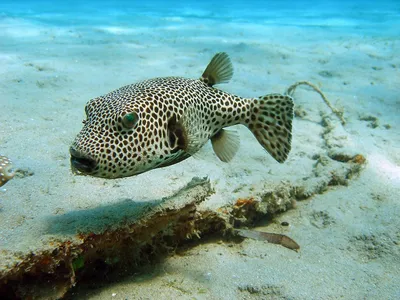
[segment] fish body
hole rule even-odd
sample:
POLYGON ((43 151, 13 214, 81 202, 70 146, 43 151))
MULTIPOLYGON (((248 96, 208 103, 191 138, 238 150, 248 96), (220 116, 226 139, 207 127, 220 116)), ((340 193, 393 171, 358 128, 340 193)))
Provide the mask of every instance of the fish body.
POLYGON ((150 170, 175 164, 194 154, 210 139, 214 150, 220 160, 227 162, 233 158, 239 147, 239 138, 236 132, 223 129, 226 127, 241 124, 249 128, 263 147, 280 163, 285 162, 291 147, 291 136, 293 112, 293 101, 289 95, 272 94, 256 98, 244 98, 221 91, 213 86, 230 80, 233 74, 232 65, 227 53, 216 53, 199 80, 177 77, 166 77, 147 80, 120 88, 108 94, 90 100, 85 107, 86 117, 83 127, 70 148, 72 169, 78 173, 107 178, 115 178, 136 175, 150 170))
POLYGON ((11 161, 11 160, 4 156, 1 156, 0 154, 0 187, 7 183, 10 180, 14 177, 15 173, 15 172, 13 169, 13 165, 11 161))

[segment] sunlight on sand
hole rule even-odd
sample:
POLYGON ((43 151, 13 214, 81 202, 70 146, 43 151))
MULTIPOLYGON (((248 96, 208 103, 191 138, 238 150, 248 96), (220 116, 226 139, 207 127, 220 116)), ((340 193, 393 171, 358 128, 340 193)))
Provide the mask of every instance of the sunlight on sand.
POLYGON ((375 171, 379 176, 384 176, 391 180, 395 182, 400 183, 400 166, 397 165, 388 160, 385 156, 378 154, 373 154, 369 156, 369 162, 375 171))

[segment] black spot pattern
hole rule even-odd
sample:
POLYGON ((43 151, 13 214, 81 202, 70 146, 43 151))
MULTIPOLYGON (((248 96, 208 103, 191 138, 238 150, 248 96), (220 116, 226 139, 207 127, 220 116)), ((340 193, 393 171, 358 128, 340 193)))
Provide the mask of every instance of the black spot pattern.
POLYGON ((182 161, 191 155, 175 146, 183 144, 182 135, 172 136, 168 130, 168 123, 171 118, 178 120, 186 120, 185 125, 186 129, 189 133, 188 142, 194 141, 197 150, 223 127, 230 126, 241 123, 245 124, 246 118, 250 116, 250 100, 231 95, 209 86, 200 80, 194 80, 176 77, 167 77, 148 80, 123 87, 103 96, 90 100, 85 107, 87 118, 81 131, 71 147, 83 155, 95 160, 97 166, 89 175, 108 178, 115 178, 135 175, 155 168, 167 166, 182 161), (133 128, 126 129, 122 121, 124 115, 133 112, 140 118, 133 128))
POLYGON ((280 164, 286 160, 291 148, 293 109, 293 101, 290 96, 278 94, 270 94, 252 102, 253 107, 249 122, 247 122, 247 125, 260 143, 280 164))

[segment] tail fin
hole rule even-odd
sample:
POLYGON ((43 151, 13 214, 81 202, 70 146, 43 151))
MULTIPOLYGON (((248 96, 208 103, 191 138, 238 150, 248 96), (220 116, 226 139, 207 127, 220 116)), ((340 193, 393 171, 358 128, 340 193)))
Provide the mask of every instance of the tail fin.
POLYGON ((251 119, 247 125, 259 142, 269 153, 272 157, 280 163, 282 163, 286 160, 291 148, 293 109, 294 104, 292 99, 289 95, 273 94, 259 97, 259 99, 252 101, 252 110, 251 119))

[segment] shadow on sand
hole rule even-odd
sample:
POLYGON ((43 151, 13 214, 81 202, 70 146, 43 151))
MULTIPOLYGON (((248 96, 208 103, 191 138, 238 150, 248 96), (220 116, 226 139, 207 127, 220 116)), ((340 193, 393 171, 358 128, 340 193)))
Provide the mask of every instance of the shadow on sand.
POLYGON ((161 200, 150 201, 142 202, 138 202, 131 199, 123 199, 119 202, 114 204, 101 206, 89 209, 77 210, 71 211, 61 215, 50 216, 47 219, 48 228, 47 233, 57 235, 73 235, 79 233, 100 233, 107 229, 111 229, 116 228, 124 224, 131 224, 140 220, 144 215, 152 210, 163 201, 161 200))

